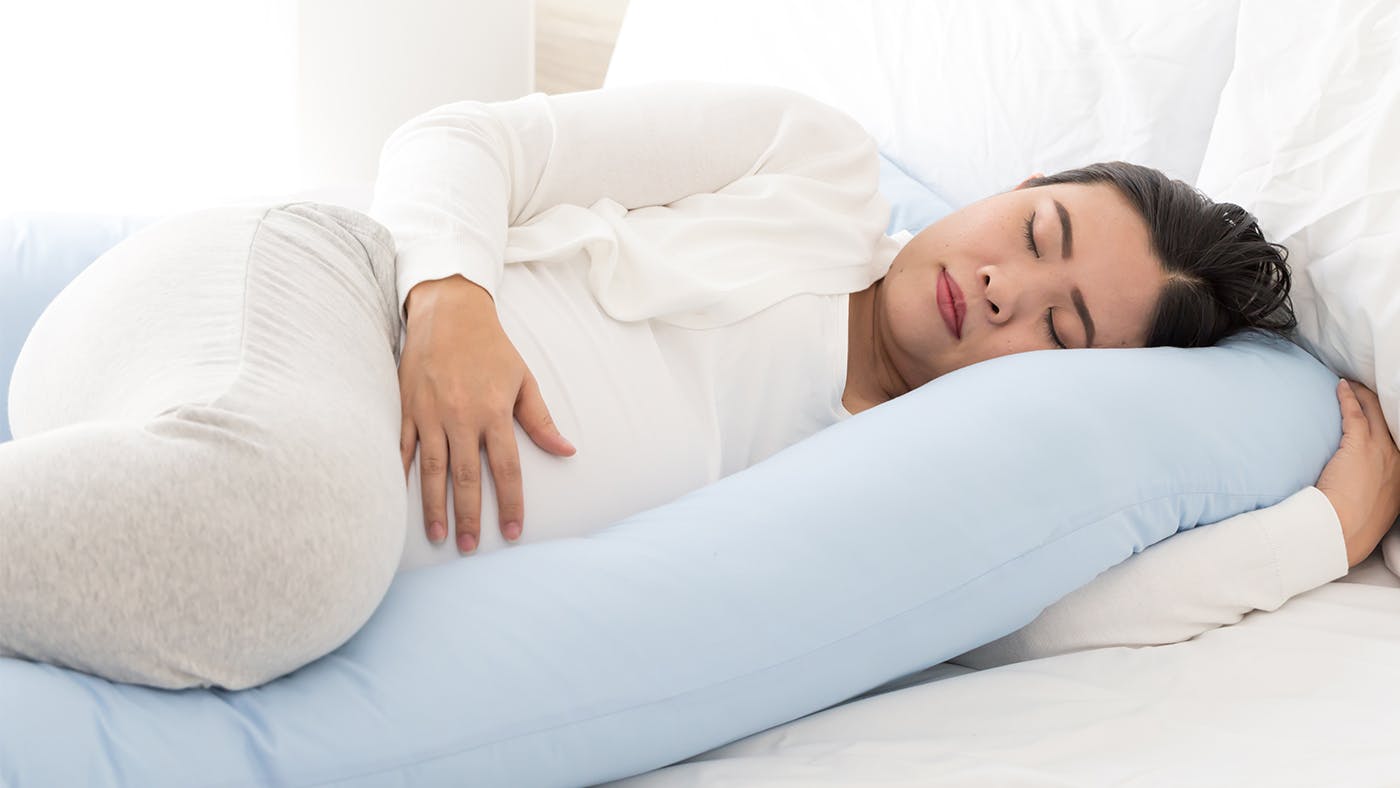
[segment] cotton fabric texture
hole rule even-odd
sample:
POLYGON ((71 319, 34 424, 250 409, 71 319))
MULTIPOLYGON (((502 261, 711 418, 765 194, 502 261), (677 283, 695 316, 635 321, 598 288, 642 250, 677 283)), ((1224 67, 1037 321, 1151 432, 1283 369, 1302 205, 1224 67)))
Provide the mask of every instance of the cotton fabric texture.
MULTIPOLYGON (((393 230, 398 246, 399 306, 418 283, 457 274, 491 292, 504 329, 534 375, 561 431, 580 449, 569 459, 548 454, 515 424, 527 504, 522 544, 593 533, 614 521, 743 468, 849 415, 839 400, 844 389, 848 295, 823 293, 836 271, 858 286, 882 275, 912 233, 948 210, 943 200, 876 152, 871 137, 841 111, 799 92, 765 85, 671 80, 560 95, 534 94, 506 102, 457 101, 426 112, 398 128, 384 145, 371 212, 393 230)), ((1058 603, 1026 628, 968 657, 981 667, 1102 645, 1145 645, 1172 642, 1283 601, 1347 573, 1345 546, 1337 516, 1326 496, 1310 485, 1282 505, 1227 520, 1171 547, 1144 551, 1058 603), (1145 587, 1176 589, 1172 594, 1123 593, 1145 587)), ((431 546, 422 523, 421 481, 416 455, 410 473, 403 571, 461 560, 452 542, 431 546)), ((505 548, 490 473, 482 481, 480 554, 505 548)))
MULTIPOLYGON (((203 690, 177 694, 58 671, 48 665, 0 659, 0 708, 45 708, 43 717, 0 717, 0 764, 50 782, 87 784, 114 770, 144 784, 182 784, 211 771, 247 782, 370 784, 388 779, 434 781, 469 772, 487 783, 576 784, 635 773, 812 711, 1023 626, 1045 605, 1172 532, 1279 502, 1314 479, 1337 439, 1332 377, 1297 348, 1234 343, 1229 348, 1027 353, 967 368, 780 450, 761 462, 585 537, 558 539, 398 575, 371 616, 377 581, 393 570, 401 543, 368 525, 377 499, 337 489, 343 507, 301 506, 304 485, 325 491, 327 477, 383 494, 387 516, 402 512, 390 293, 382 265, 355 281, 324 243, 287 242, 278 258, 303 253, 317 289, 347 288, 370 304, 317 314, 325 326, 289 318, 283 338, 245 345, 269 350, 264 363, 234 367, 230 392, 290 379, 306 376, 310 395, 287 386, 253 402, 226 397, 212 402, 254 408, 206 415, 221 357, 218 348, 163 354, 161 342, 227 341, 230 325, 209 308, 153 332, 129 299, 114 299, 105 307, 128 321, 74 312, 35 329, 42 360, 86 345, 55 340, 67 325, 107 332, 105 350, 121 363, 73 365, 69 377, 131 365, 150 374, 110 391, 89 377, 90 389, 139 402, 163 391, 156 358, 190 358, 187 389, 136 412, 137 422, 176 413, 217 428, 215 447, 263 422, 278 426, 235 460, 253 466, 284 455, 295 469, 200 491, 215 508, 245 507, 239 525, 302 547, 321 533, 301 517, 328 512, 337 528, 362 527, 366 536, 334 558, 322 608, 304 604, 285 616, 365 625, 334 650, 249 693, 203 690), (354 403, 385 412, 366 429, 346 430, 362 414, 319 386, 354 387, 367 366, 376 397, 354 403), (1025 446, 995 455, 1004 472, 994 479, 944 446, 1025 446), (379 348, 368 363, 335 344, 339 328, 364 322, 353 347, 379 348), (266 417, 255 408, 269 401, 282 409, 266 417), (352 573, 364 596, 344 593, 352 573)), ((216 572, 203 579, 216 590, 175 618, 187 635, 226 626, 207 610, 285 603, 284 586, 326 577, 289 559, 267 565, 228 549, 218 557, 243 570, 245 589, 216 572)), ((119 489, 94 487, 96 504, 152 495, 168 522, 183 501, 178 475, 147 474, 119 489)), ((68 426, 44 431, 42 396, 19 396, 15 423, 27 431, 3 459, 29 458, 68 426)), ((179 565, 186 556, 167 554, 168 534, 145 530, 146 547, 109 571, 179 565)), ((136 257, 167 260, 164 266, 118 268, 157 293, 180 244, 159 244, 136 257)), ((121 276, 75 282, 66 302, 97 305, 121 276)), ((241 302, 250 316, 276 315, 322 298, 291 286, 297 297, 263 311, 256 297, 241 302)), ((250 658, 298 663, 277 647, 306 645, 284 637, 257 641, 250 658)), ((246 256, 255 234, 221 239, 241 251, 246 282, 261 281, 246 256)), ((54 542, 31 528, 15 532, 41 548, 54 542)), ((29 499, 28 519, 59 495, 29 499)), ((195 249, 192 260, 233 252, 195 249)))
POLYGON ((341 646, 372 615, 394 576, 403 541, 403 474, 396 457, 399 433, 392 239, 382 227, 357 212, 331 205, 295 203, 210 209, 162 221, 119 243, 80 274, 43 312, 20 353, 10 391, 14 440, 0 445, 0 654, 65 666, 117 681, 174 689, 207 685, 241 690, 281 676, 341 646))
MULTIPOLYGON (((1200 174, 1200 187, 1217 198, 1237 202, 1255 212, 1266 235, 1288 247, 1300 344, 1336 372, 1370 386, 1379 397, 1392 438, 1400 440, 1400 228, 1400 158, 1394 154, 1400 134, 1400 6, 1390 0, 1346 0, 1320 7, 1296 0, 1280 3, 1246 0, 1241 3, 1234 70, 1225 86, 1200 174)), ((1391 573, 1400 577, 1400 530, 1392 529, 1382 540, 1380 551, 1391 573)))
MULTIPOLYGON (((873 141, 849 116, 799 93, 768 87, 689 82, 551 96, 539 92, 509 102, 455 102, 411 119, 386 140, 369 213, 394 232, 400 310, 414 286, 458 274, 491 292, 501 325, 533 374, 560 430, 579 450, 565 459, 541 450, 518 423, 514 426, 527 502, 521 544, 595 532, 616 520, 736 472, 850 415, 842 405, 847 365, 848 296, 881 278, 910 234, 884 235, 891 208, 881 191, 879 158, 873 141), (625 484, 626 494, 599 493, 625 484)), ((425 534, 419 452, 409 466, 408 532, 401 571, 462 560, 452 539, 433 546, 425 534)), ((508 547, 500 532, 494 480, 483 481, 478 555, 508 547)), ((455 490, 447 486, 447 514, 455 513, 455 490)))
MULTIPOLYGON (((1296 347, 1243 341, 1208 349, 1060 350, 1018 354, 968 367, 817 433, 751 467, 585 537, 552 540, 398 575, 365 627, 328 655, 252 691, 192 690, 173 693, 0 658, 0 709, 43 709, 42 713, 0 715, 0 762, 18 785, 93 784, 114 773, 141 786, 189 785, 216 774, 229 783, 360 786, 471 780, 487 785, 554 786, 592 784, 653 769, 814 712, 1013 631, 1052 601, 1170 534, 1277 503, 1315 478, 1341 433, 1332 402, 1336 378, 1296 347), (969 457, 936 449, 949 446, 985 446, 1002 470, 993 477, 969 457), (1034 392, 1012 384, 1038 380, 1034 392)), ((297 492, 270 485, 258 498, 286 504, 297 492)), ((223 498, 249 497, 246 489, 225 489, 223 498)))

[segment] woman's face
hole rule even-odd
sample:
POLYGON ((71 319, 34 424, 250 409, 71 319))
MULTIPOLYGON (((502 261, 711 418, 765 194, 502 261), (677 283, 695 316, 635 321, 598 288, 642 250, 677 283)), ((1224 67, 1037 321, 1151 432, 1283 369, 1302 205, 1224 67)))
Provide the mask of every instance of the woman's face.
POLYGON ((876 330, 890 362, 913 389, 943 374, 988 359, 1019 352, 1059 347, 1049 328, 1067 348, 1142 347, 1146 342, 1148 317, 1166 277, 1150 246, 1147 224, 1111 183, 1024 186, 971 204, 919 232, 896 255, 876 297, 876 330), (939 307, 940 272, 945 271, 961 292, 960 333, 949 329, 939 307))

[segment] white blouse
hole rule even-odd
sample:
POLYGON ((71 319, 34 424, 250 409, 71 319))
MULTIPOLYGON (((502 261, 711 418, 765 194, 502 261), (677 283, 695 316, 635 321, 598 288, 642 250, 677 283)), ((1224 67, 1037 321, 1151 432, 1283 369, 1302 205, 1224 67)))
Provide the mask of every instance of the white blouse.
MULTIPOLYGON (((890 207, 879 193, 877 146, 856 120, 794 90, 758 85, 672 81, 555 95, 537 93, 506 102, 459 101, 422 114, 397 129, 383 147, 371 213, 396 239, 400 310, 413 285, 459 274, 491 292, 503 328, 535 377, 559 430, 579 448, 569 459, 543 452, 516 423, 526 511, 521 543, 585 535, 743 468, 843 418, 849 296, 882 277, 909 234, 884 235, 890 207)), ((1106 645, 1149 645, 1186 639, 1347 574, 1345 547, 1336 515, 1323 493, 1310 486, 1281 504, 1171 537, 1122 563, 1059 602, 1017 633, 966 655, 967 664, 980 667, 1106 645)), ((459 559, 453 540, 432 547, 424 534, 416 458, 408 481, 407 541, 401 570, 459 559)), ((499 533, 493 483, 483 474, 480 552, 508 547, 499 533)))

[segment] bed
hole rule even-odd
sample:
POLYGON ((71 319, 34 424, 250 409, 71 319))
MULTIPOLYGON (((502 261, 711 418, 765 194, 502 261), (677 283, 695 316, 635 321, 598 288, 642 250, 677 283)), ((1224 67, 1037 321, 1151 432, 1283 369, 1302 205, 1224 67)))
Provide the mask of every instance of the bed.
MULTIPOLYGON (((1382 45, 1356 45, 1361 62, 1388 69, 1390 85, 1400 67, 1397 14, 1372 4, 1264 8, 1245 2, 1174 4, 1169 11, 1141 3, 768 3, 718 2, 688 11, 663 0, 631 0, 605 84, 610 86, 668 77, 770 82, 800 89, 841 107, 862 121, 879 143, 889 176, 907 175, 903 195, 927 188, 924 197, 896 203, 891 228, 914 230, 948 210, 1016 183, 1026 175, 1114 157, 1153 164, 1175 178, 1228 193, 1243 181, 1224 174, 1233 155, 1248 174, 1278 169, 1284 146, 1233 127, 1264 103, 1230 108, 1232 68, 1287 117, 1335 108, 1335 120, 1312 120, 1302 142, 1321 144, 1340 128, 1365 136, 1395 129, 1395 94, 1361 112, 1328 96, 1327 73, 1352 55, 1298 53, 1295 67, 1308 78, 1272 85, 1247 58, 1286 52, 1313 20, 1327 30, 1376 25, 1382 45), (1240 148, 1250 142, 1279 146, 1253 168, 1240 148)), ((819 712, 614 785, 628 788, 709 785, 1395 785, 1400 773, 1400 692, 1386 678, 1400 654, 1400 581, 1387 565, 1400 566, 1394 530, 1379 550, 1343 578, 1293 598, 1275 612, 1246 611, 1241 621, 1168 645, 1093 649, 975 671, 951 659, 819 712)), ((1355 200, 1375 189, 1372 179, 1334 160, 1335 181, 1313 181, 1320 197, 1350 176, 1355 200)), ((1343 349, 1318 352, 1335 369, 1366 367, 1343 349)), ((1305 316, 1323 299, 1301 276, 1296 297, 1305 316)), ((1386 369, 1371 367, 1394 433, 1395 396, 1386 397, 1386 369)), ((1300 232, 1300 218, 1277 216, 1273 230, 1281 236, 1300 232)), ((1333 315, 1367 307, 1333 291, 1333 315)), ((1396 330, 1374 332, 1378 347, 1396 330)))
MULTIPOLYGON (((1362 178, 1351 161, 1332 161, 1346 146, 1299 146, 1281 130, 1274 138, 1246 132, 1259 107, 1242 102, 1246 84, 1272 102, 1303 84, 1318 101, 1294 101, 1293 126, 1325 143, 1333 126, 1363 135, 1359 151, 1387 150, 1385 129, 1395 130, 1400 15, 1382 3, 1353 1, 1309 23, 1265 3, 1204 1, 1165 8, 1149 3, 816 2, 719 0, 692 9, 663 0, 631 0, 607 79, 609 87, 669 78, 759 82, 794 88, 844 110, 861 122, 880 145, 882 191, 892 203, 889 231, 916 231, 947 212, 1029 176, 1112 157, 1152 164, 1177 177, 1244 200, 1262 166, 1250 166, 1251 150, 1305 150, 1346 177, 1316 186, 1336 217, 1358 205, 1394 218, 1396 206, 1367 204, 1361 197, 1394 192, 1393 168, 1362 178), (1271 93, 1250 62, 1275 63, 1260 38, 1287 47, 1292 36, 1320 32, 1364 38, 1363 57, 1298 56, 1289 66, 1317 78, 1286 80, 1271 93), (1368 99, 1361 100, 1327 70, 1355 67, 1391 67, 1389 80, 1366 81, 1368 99), (1336 124, 1303 123, 1324 98, 1336 124)), ((609 785, 1381 785, 1394 784, 1400 761, 1392 732, 1400 728, 1400 694, 1384 680, 1400 649, 1400 535, 1393 531, 1379 550, 1342 579, 1295 597, 1273 612, 1245 612, 1241 621, 1166 645, 1093 649, 977 670, 955 658, 897 678, 822 710, 609 785)), ((1302 281, 1300 311, 1315 326, 1313 352, 1337 372, 1364 380, 1381 393, 1395 433, 1393 367, 1351 354, 1328 333, 1378 325, 1383 304, 1348 312, 1347 292, 1320 276, 1302 281)), ((42 228, 72 251, 72 264, 54 265, 16 303, 43 304, 98 254, 154 217, 31 217, 14 228, 42 228)), ((223 743, 229 763, 293 747, 296 733, 321 730, 308 696, 306 718, 259 714, 264 700, 281 690, 283 701, 304 683, 216 697, 243 715, 223 743)), ((56 704, 143 715, 175 697, 109 688, 50 669, 56 704)), ((267 767, 266 784, 442 784, 425 768, 301 781, 267 767)), ((167 743, 151 727, 99 729, 102 747, 120 751, 143 736, 155 755, 180 763, 173 742, 195 734, 169 730, 167 743)), ((370 639, 303 673, 374 690, 375 677, 356 669, 370 639)), ((1325 263, 1328 250, 1306 216, 1272 213, 1276 231, 1325 263)), ((367 188, 306 196, 362 209, 370 202, 367 188)), ((195 733, 226 708, 206 703, 188 722, 195 733)), ((328 741, 313 754, 326 759, 340 742, 328 741)), ((1372 334, 1378 354, 1392 332, 1372 334)), ((21 323, 34 317, 12 312, 1 317, 21 323)), ((1394 235, 1367 235, 1394 245, 1394 235)))
POLYGON ((1393 785, 1400 762, 1392 734, 1400 720, 1386 677, 1400 652, 1400 583, 1374 558, 1344 578, 1294 598, 1274 613, 1255 611, 1237 625, 1211 630, 1187 642, 1153 647, 1097 649, 976 671, 948 662, 881 690, 647 774, 610 784, 618 786, 773 785, 887 785, 1030 786, 1145 785, 1241 786, 1393 785))

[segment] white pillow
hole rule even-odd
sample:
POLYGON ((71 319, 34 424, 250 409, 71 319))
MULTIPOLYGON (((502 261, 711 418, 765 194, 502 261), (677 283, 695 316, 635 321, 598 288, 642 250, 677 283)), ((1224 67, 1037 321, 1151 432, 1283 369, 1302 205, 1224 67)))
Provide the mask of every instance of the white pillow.
POLYGON ((1400 205, 1400 7, 1394 0, 1339 0, 1325 5, 1305 0, 1242 0, 1235 67, 1225 87, 1197 185, 1212 198, 1238 203, 1256 214, 1267 237, 1288 247, 1300 343, 1339 375, 1359 380, 1378 392, 1392 435, 1400 440, 1400 205))
POLYGON ((1011 187, 1036 171, 1049 173, 1101 160, 1122 159, 1160 168, 1171 176, 1194 183, 1220 94, 1231 67, 1237 1, 1059 0, 1032 3, 1015 0, 718 0, 689 4, 665 0, 630 0, 604 86, 673 78, 768 83, 799 90, 849 113, 865 126, 883 152, 955 208, 1011 187))

